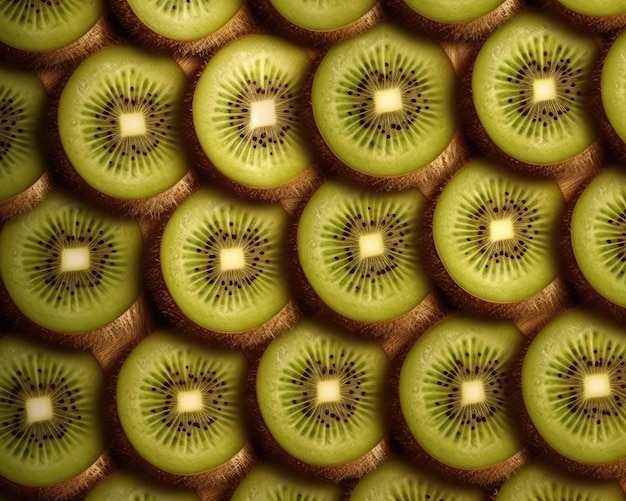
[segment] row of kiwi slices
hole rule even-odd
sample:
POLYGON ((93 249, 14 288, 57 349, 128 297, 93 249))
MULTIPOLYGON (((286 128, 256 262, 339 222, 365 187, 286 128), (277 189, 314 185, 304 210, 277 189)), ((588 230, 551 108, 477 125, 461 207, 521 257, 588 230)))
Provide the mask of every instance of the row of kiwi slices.
POLYGON ((626 327, 626 135, 623 86, 626 4, 620 0, 457 0, 448 3, 433 0, 13 0, 0 6, 0 499, 54 500, 425 500, 626 500, 626 327))

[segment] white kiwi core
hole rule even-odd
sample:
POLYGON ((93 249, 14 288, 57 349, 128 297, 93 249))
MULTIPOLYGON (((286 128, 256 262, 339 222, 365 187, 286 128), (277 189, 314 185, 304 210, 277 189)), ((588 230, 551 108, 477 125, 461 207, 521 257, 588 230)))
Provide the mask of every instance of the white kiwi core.
POLYGON ((515 236, 513 224, 511 220, 508 219, 492 220, 489 227, 489 233, 491 241, 494 242, 511 239, 515 236))
POLYGON ((251 102, 250 112, 249 127, 252 129, 263 127, 276 125, 277 121, 276 112, 276 108, 274 100, 266 100, 262 101, 251 102))
POLYGON ((318 404, 334 402, 340 401, 341 397, 340 384, 338 380, 326 380, 324 381, 319 381, 317 384, 317 389, 316 400, 318 404))
POLYGON ((120 134, 122 138, 145 135, 147 130, 144 115, 140 112, 134 112, 132 113, 122 113, 119 118, 120 128, 120 134))
POLYGON ((469 405, 484 402, 485 398, 485 394, 483 382, 480 380, 472 380, 468 381, 464 381, 462 384, 461 393, 461 405, 469 405))
POLYGON ((536 103, 555 99, 557 96, 556 86, 553 78, 536 79, 533 84, 533 101, 536 103))
POLYGON ((402 100, 402 94, 400 88, 388 88, 390 89, 379 90, 374 93, 375 112, 381 114, 402 110, 403 105, 402 100))
POLYGON ((191 390, 189 391, 183 391, 177 394, 177 411, 181 413, 198 412, 202 410, 204 406, 203 402, 202 393, 198 390, 191 390))
POLYGON ((236 248, 224 248, 220 250, 220 267, 222 271, 241 270, 245 265, 245 259, 243 249, 234 247, 236 248))
POLYGON ((585 399, 597 398, 609 396, 611 393, 611 387, 608 374, 604 373, 600 373, 596 374, 589 374, 584 377, 584 388, 583 395, 585 399))
POLYGON ((382 236, 378 231, 374 233, 366 234, 359 236, 359 250, 361 258, 366 258, 378 256, 382 255, 385 251, 385 247, 384 242, 382 236))
POLYGON ((63 272, 79 271, 88 269, 90 265, 90 252, 88 248, 84 247, 78 247, 74 248, 67 248, 62 250, 61 255, 60 269, 63 272))
POLYGON ((52 419, 53 413, 52 402, 48 396, 42 396, 38 397, 34 397, 26 399, 26 412, 27 422, 30 424, 52 419))

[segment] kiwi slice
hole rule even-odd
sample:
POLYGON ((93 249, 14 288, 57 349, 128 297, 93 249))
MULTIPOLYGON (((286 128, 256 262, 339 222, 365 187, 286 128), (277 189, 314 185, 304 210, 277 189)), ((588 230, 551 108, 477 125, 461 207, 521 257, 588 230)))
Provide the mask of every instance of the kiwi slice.
POLYGON ((509 405, 510 373, 520 354, 523 337, 519 330, 510 321, 490 321, 457 314, 442 321, 421 335, 413 345, 404 359, 397 383, 402 422, 396 428, 406 449, 419 457, 427 454, 439 463, 435 465, 444 473, 473 483, 493 484, 507 477, 525 461, 524 445, 516 419, 509 405))
POLYGON ((187 340, 172 330, 160 330, 149 335, 134 348, 123 362, 117 376, 116 391, 117 418, 134 454, 139 456, 150 470, 171 482, 178 480, 184 485, 217 484, 233 480, 246 473, 252 462, 241 406, 248 361, 242 352, 212 349, 187 340))
POLYGON ((617 478, 626 474, 626 436, 623 431, 626 424, 626 415, 623 405, 626 395, 624 376, 626 353, 626 331, 622 325, 615 324, 592 310, 578 308, 562 314, 548 323, 534 338, 523 360, 521 375, 523 402, 532 424, 530 431, 539 435, 556 459, 572 470, 602 478, 617 478))
POLYGON ((368 501, 391 500, 416 501, 428 500, 447 501, 481 501, 486 498, 481 491, 475 488, 455 484, 449 480, 437 477, 426 471, 416 468, 400 458, 395 458, 386 462, 373 471, 361 478, 352 492, 349 501, 368 501))
POLYGON ((582 479, 578 476, 571 475, 557 468, 544 459, 538 459, 526 465, 503 484, 494 501, 535 501, 540 499, 546 501, 576 501, 580 500, 591 501, 623 501, 626 497, 618 482, 614 480, 610 481, 598 481, 582 479))
POLYGON ((581 31, 593 34, 608 35, 622 30, 626 24, 626 2, 623 0, 602 0, 595 2, 586 2, 583 0, 548 0, 547 6, 554 15, 560 17, 573 27, 581 31))
POLYGON ((0 219, 5 219, 30 208, 41 199, 51 186, 50 177, 43 174, 47 172, 47 165, 41 145, 40 139, 48 105, 48 97, 45 89, 35 72, 15 69, 7 64, 0 66, 0 219), (41 195, 34 200, 28 195, 33 188, 41 195))
POLYGON ((22 334, 8 334, 0 338, 0 475, 9 481, 27 488, 23 495, 46 493, 32 489, 50 487, 47 499, 63 499, 66 494, 65 489, 72 489, 65 482, 91 469, 92 485, 98 478, 96 462, 105 450, 105 442, 102 409, 104 382, 102 370, 92 355, 86 352, 53 348, 28 339, 22 334))
POLYGON ((122 500, 145 501, 200 501, 200 499, 194 491, 190 490, 173 488, 164 486, 132 470, 120 470, 101 481, 90 491, 84 501, 118 501, 122 500))
POLYGON ((181 132, 182 103, 187 83, 184 73, 172 58, 147 52, 129 45, 114 45, 101 50, 82 61, 69 78, 62 91, 58 105, 58 132, 63 152, 70 164, 64 168, 80 189, 93 188, 88 194, 108 205, 117 203, 121 207, 140 211, 142 200, 160 196, 165 206, 170 207, 182 198, 174 189, 190 169, 181 132))
POLYGON ((113 322, 128 310, 138 298, 142 285, 141 271, 142 239, 138 224, 134 219, 115 218, 60 190, 54 190, 34 208, 5 222, 0 233, 0 276, 8 294, 22 316, 42 329, 67 334, 78 334, 102 328, 113 322))
MULTIPOLYGON (((580 160, 596 140, 596 132, 587 105, 588 92, 592 67, 598 54, 598 48, 592 39, 577 32, 542 13, 526 12, 514 17, 490 35, 477 55, 472 72, 471 85, 474 107, 480 123, 475 129, 483 128, 494 147, 482 143, 483 148, 507 158, 512 163, 546 174, 551 174, 574 167, 576 159, 580 160)), ((579 162, 578 168, 586 168, 584 162, 579 162)))
POLYGON ((194 332, 203 338, 242 345, 253 344, 272 336, 295 320, 289 282, 284 263, 284 244, 287 228, 287 215, 279 204, 256 202, 235 198, 230 193, 207 187, 203 187, 183 201, 175 210, 165 225, 161 237, 155 239, 149 264, 149 283, 157 301, 168 315, 185 330, 194 332))
POLYGON ((575 280, 574 285, 587 297, 618 317, 626 317, 626 296, 624 292, 626 277, 626 176, 620 166, 613 165, 596 176, 581 193, 574 206, 571 216, 569 243, 573 252, 575 277, 582 273, 582 280, 575 280))
POLYGON ((310 286, 325 305, 345 318, 360 322, 384 322, 403 316, 422 302, 431 291, 431 284, 422 266, 420 252, 420 235, 421 217, 425 207, 425 198, 417 188, 388 193, 371 192, 337 180, 328 180, 309 198, 298 222, 297 235, 297 252, 299 263, 310 286))
POLYGON ((209 60, 198 79, 193 93, 192 110, 193 127, 201 149, 212 165, 206 169, 215 169, 230 181, 249 189, 248 194, 277 190, 290 184, 311 167, 313 159, 302 133, 299 118, 303 104, 300 97, 302 83, 311 61, 304 48, 269 34, 253 34, 239 39, 222 48, 209 60))
POLYGON ((334 481, 356 477, 373 468, 385 458, 384 386, 387 377, 388 361, 386 354, 377 342, 347 337, 342 331, 310 319, 303 319, 289 330, 272 340, 260 357, 255 382, 256 400, 262 421, 257 426, 261 441, 273 454, 290 462, 295 467, 312 475, 334 481))
POLYGON ((621 56, 626 49, 626 31, 612 41, 601 66, 599 86, 602 108, 609 125, 607 135, 611 145, 618 155, 623 156, 623 152, 626 141, 626 124, 624 118, 624 111, 626 107, 626 100, 624 96, 624 86, 623 81, 626 74, 626 65, 622 60, 621 56))
POLYGON ((315 124, 322 140, 316 142, 324 159, 368 176, 389 178, 409 174, 424 168, 437 159, 451 143, 457 127, 454 105, 455 72, 449 58, 438 44, 425 40, 390 23, 382 23, 374 28, 333 46, 324 56, 316 69, 311 88, 311 103, 315 124))
POLYGON ((297 476, 281 467, 268 463, 264 463, 256 467, 237 487, 230 499, 232 501, 255 501, 259 500, 278 501, 339 501, 343 499, 341 487, 330 483, 315 481, 297 476))
POLYGON ((549 300, 541 294, 557 277, 559 270, 556 248, 556 233, 564 210, 564 202, 557 183, 550 179, 525 177, 503 169, 499 164, 483 159, 475 159, 458 172, 443 188, 436 202, 432 216, 432 238, 436 252, 429 253, 433 275, 455 302, 496 315, 513 313, 513 304, 531 299, 541 302, 549 300))

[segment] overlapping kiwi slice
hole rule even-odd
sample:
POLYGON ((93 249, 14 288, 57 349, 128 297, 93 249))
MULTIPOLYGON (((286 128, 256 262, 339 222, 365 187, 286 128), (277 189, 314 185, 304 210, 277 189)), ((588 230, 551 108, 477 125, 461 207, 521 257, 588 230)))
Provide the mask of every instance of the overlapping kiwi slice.
POLYGON ((506 478, 526 460, 521 431, 510 407, 510 391, 512 367, 520 355, 523 336, 511 322, 483 320, 462 315, 455 315, 440 322, 418 338, 404 359, 397 383, 402 423, 397 427, 399 438, 409 452, 423 458, 424 452, 437 461, 439 469, 448 475, 474 483, 491 484, 506 478))
POLYGON ((90 491, 84 501, 118 501, 122 500, 145 501, 201 501, 196 493, 191 490, 171 488, 160 484, 132 470, 120 470, 101 481, 90 491))
POLYGON ((143 242, 138 223, 133 219, 116 218, 61 190, 54 190, 34 208, 5 222, 0 233, 0 275, 5 289, 22 316, 41 329, 64 334, 80 334, 103 328, 116 320, 130 308, 140 295, 142 285, 141 266, 143 242))
POLYGON ((21 492, 28 500, 42 495, 48 499, 65 499, 68 493, 77 493, 93 484, 98 478, 98 467, 78 482, 79 486, 71 485, 70 479, 74 479, 92 467, 103 453, 106 445, 103 426, 104 377, 101 368, 90 353, 58 349, 28 340, 26 336, 12 333, 0 338, 0 476, 13 483, 13 493, 21 492))
POLYGON ((388 367, 387 356, 378 343, 349 337, 335 327, 304 319, 289 330, 274 339, 261 355, 255 379, 256 400, 262 421, 256 427, 258 432, 267 431, 260 439, 272 454, 282 458, 301 470, 316 476, 334 480, 356 477, 373 468, 386 458, 384 404, 384 388, 388 367))
POLYGON ((124 361, 117 377, 116 398, 117 417, 123 432, 134 452, 147 463, 149 470, 167 480, 187 485, 217 484, 234 480, 249 469, 253 460, 248 445, 242 406, 247 360, 242 352, 213 349, 186 340, 174 330, 160 330, 151 334, 135 347, 124 361))
POLYGON ((583 0, 547 0, 546 5, 557 16, 561 17, 574 27, 583 32, 587 32, 603 34, 609 34, 622 29, 626 24, 626 3, 622 0, 600 0, 596 2, 587 2, 583 0))
POLYGON ((516 16, 491 34, 479 51, 473 67, 471 85, 473 104, 480 123, 475 129, 475 136, 479 136, 483 127, 489 140, 481 143, 483 148, 507 158, 512 164, 544 174, 555 174, 563 169, 586 168, 585 160, 596 138, 596 132, 587 107, 591 70, 599 51, 592 39, 574 31, 542 13, 528 12, 516 16))
POLYGON ((609 128, 603 128, 610 142, 619 157, 623 157, 624 144, 626 143, 626 124, 624 118, 624 110, 626 110, 626 101, 624 97, 624 77, 626 73, 626 65, 623 61, 622 55, 626 49, 626 33, 622 33, 613 40, 607 53, 602 63, 600 76, 599 89, 603 111, 609 123, 609 128))
POLYGON ((531 433, 538 433, 556 460, 575 471, 602 478, 618 478, 625 475, 626 467, 626 415, 623 405, 626 395, 626 383, 624 376, 626 361, 626 331, 623 326, 612 322, 592 310, 578 308, 562 314, 548 323, 534 338, 523 360, 521 375, 523 401, 532 425, 531 433))
POLYGON ((315 124, 322 138, 316 142, 325 161, 347 167, 355 172, 375 177, 391 178, 416 172, 434 162, 446 149, 454 137, 457 125, 454 107, 455 72, 449 58, 440 46, 401 29, 394 24, 382 23, 374 28, 333 46, 324 56, 316 69, 311 90, 311 103, 315 124))

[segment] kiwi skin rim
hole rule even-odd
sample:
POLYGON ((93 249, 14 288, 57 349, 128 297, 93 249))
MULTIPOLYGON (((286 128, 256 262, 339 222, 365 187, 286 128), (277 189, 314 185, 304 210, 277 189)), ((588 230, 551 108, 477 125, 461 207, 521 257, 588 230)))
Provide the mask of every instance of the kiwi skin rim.
POLYGON ((556 17, 559 17, 579 31, 594 34, 605 34, 623 29, 626 25, 626 14, 616 14, 609 16, 593 16, 581 14, 566 7, 557 0, 539 0, 541 7, 547 9, 548 12, 556 17))
POLYGON ((54 186, 54 182, 49 168, 42 174, 38 180, 25 190, 7 199, 0 201, 0 222, 27 211, 31 209, 44 199, 54 186))

